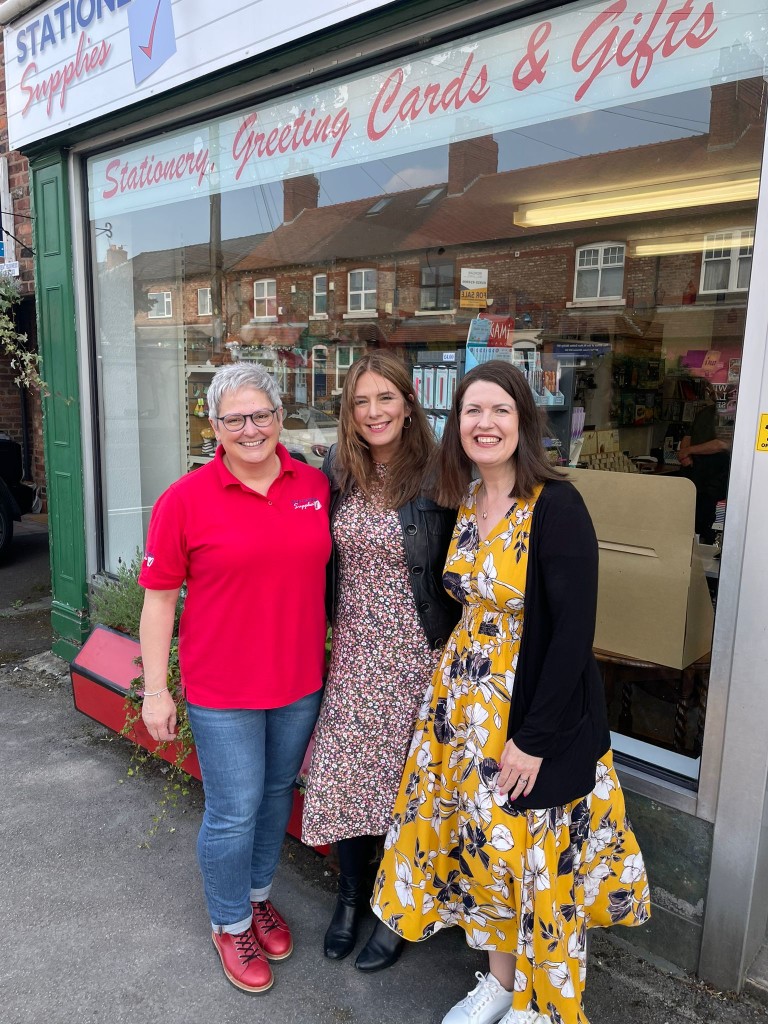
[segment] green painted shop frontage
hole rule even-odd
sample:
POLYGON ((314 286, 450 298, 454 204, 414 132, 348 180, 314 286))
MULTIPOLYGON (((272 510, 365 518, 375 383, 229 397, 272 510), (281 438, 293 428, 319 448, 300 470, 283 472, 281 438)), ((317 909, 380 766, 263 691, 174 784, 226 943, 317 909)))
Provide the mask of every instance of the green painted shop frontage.
POLYGON ((10 144, 31 160, 41 370, 50 390, 44 409, 56 653, 72 662, 93 633, 91 593, 142 551, 152 504, 169 483, 214 457, 205 391, 217 365, 240 360, 259 362, 276 377, 285 408, 283 441, 295 457, 318 466, 336 434, 340 389, 352 361, 374 347, 399 353, 438 438, 462 373, 489 357, 510 360, 525 373, 541 410, 544 444, 582 492, 595 522, 601 553, 596 653, 603 672, 616 760, 652 882, 653 920, 621 938, 728 991, 759 984, 750 972, 765 946, 768 920, 768 635, 765 612, 768 386, 768 192, 765 181, 768 19, 762 0, 736 0, 726 8, 703 0, 549 3, 411 0, 245 4, 219 0, 216 22, 206 22, 201 5, 137 0, 74 0, 69 4, 6 0, 3 12, 10 144))

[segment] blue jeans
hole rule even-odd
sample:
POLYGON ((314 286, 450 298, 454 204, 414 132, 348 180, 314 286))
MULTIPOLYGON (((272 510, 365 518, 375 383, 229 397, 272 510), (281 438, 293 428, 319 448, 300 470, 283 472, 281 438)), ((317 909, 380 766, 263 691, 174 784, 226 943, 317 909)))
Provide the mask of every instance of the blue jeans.
POLYGON ((251 901, 267 899, 292 809, 295 781, 317 718, 322 695, 322 689, 282 708, 267 709, 211 709, 189 704, 188 713, 200 764, 205 796, 205 811, 197 842, 197 854, 213 931, 237 934, 250 927, 252 912, 251 901))

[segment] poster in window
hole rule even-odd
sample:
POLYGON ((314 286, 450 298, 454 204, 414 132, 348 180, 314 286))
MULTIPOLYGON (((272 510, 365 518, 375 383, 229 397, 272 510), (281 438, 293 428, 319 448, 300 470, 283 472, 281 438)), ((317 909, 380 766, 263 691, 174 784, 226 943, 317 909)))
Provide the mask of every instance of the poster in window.
POLYGON ((448 408, 452 408, 457 386, 458 372, 456 367, 452 367, 448 369, 448 408))
POLYGON ((415 398, 420 402, 422 402, 423 387, 423 374, 422 367, 418 366, 413 366, 412 377, 415 398))
POLYGON ((436 368, 435 379, 435 393, 434 408, 441 410, 445 410, 449 408, 448 392, 448 367, 440 366, 436 368))
POLYGON ((433 367, 425 367, 423 371, 423 399, 422 403, 425 408, 434 408, 434 394, 435 372, 433 367))

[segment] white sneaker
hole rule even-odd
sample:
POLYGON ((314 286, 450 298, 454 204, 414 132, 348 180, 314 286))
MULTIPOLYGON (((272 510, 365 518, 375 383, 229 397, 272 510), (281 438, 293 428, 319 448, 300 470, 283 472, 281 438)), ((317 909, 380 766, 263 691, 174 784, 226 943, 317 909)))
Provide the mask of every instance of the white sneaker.
POLYGON ((463 999, 454 1006, 443 1019, 442 1024, 497 1024, 509 1009, 513 993, 505 990, 490 972, 486 975, 476 971, 477 986, 463 999))
POLYGON ((517 1011, 510 1009, 498 1024, 549 1024, 549 1019, 534 1011, 517 1011))

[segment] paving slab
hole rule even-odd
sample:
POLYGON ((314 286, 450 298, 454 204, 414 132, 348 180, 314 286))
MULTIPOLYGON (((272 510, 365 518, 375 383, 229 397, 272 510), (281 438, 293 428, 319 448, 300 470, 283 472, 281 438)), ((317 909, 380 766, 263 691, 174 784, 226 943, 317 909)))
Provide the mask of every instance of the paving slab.
MULTIPOLYGON (((241 993, 225 980, 212 945, 195 862, 194 844, 202 810, 200 786, 169 809, 153 839, 146 836, 163 796, 165 774, 157 767, 130 778, 130 745, 79 714, 72 705, 66 664, 48 653, 0 669, 0 851, 4 879, 0 891, 0 1024, 242 1024, 411 1024, 439 1024, 446 1010, 464 994, 484 962, 482 956, 468 949, 458 928, 409 949, 393 969, 367 977, 354 969, 351 958, 338 964, 322 958, 322 937, 334 905, 333 880, 324 859, 294 840, 287 841, 274 890, 275 902, 295 928, 295 954, 275 967, 276 985, 262 997, 241 993)), ((688 977, 643 961, 615 930, 592 938, 586 1008, 592 1024, 766 1024, 767 1007, 751 1000, 720 995, 688 977)))

